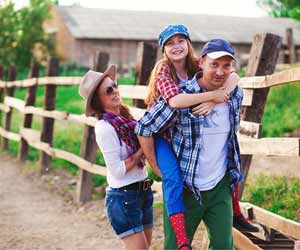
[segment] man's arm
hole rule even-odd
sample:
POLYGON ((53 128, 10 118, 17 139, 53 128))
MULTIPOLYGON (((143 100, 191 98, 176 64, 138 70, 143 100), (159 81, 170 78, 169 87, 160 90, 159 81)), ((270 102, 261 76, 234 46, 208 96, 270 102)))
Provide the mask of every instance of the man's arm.
POLYGON ((145 156, 154 172, 158 177, 162 178, 162 175, 157 163, 156 158, 154 142, 154 138, 151 136, 152 137, 147 137, 138 135, 138 137, 140 144, 145 156))

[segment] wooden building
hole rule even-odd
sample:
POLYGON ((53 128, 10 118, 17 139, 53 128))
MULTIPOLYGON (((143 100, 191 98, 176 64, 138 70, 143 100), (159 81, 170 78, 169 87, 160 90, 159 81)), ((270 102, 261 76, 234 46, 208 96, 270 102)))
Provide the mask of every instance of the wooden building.
MULTIPOLYGON (((90 67, 93 63, 93 56, 96 51, 106 52, 110 54, 110 62, 118 64, 120 70, 126 70, 134 67, 136 63, 137 44, 141 41, 149 41, 157 44, 158 33, 168 24, 181 23, 187 26, 190 32, 196 54, 199 54, 202 46, 207 40, 220 37, 226 39, 232 43, 235 49, 238 62, 238 67, 246 64, 250 50, 251 44, 256 33, 269 32, 277 34, 284 38, 284 44, 287 44, 286 39, 286 32, 287 28, 293 28, 294 45, 298 50, 300 47, 300 25, 293 20, 286 18, 274 18, 268 17, 252 18, 220 16, 197 14, 183 14, 164 12, 155 12, 112 10, 85 8, 78 6, 55 6, 52 10, 52 19, 45 24, 46 29, 50 32, 52 32, 56 50, 59 57, 65 61, 78 63, 90 67)), ((279 61, 283 63, 285 50, 283 49, 279 61)), ((298 52, 296 60, 300 60, 298 52)), ((162 56, 159 50, 158 56, 162 56)))

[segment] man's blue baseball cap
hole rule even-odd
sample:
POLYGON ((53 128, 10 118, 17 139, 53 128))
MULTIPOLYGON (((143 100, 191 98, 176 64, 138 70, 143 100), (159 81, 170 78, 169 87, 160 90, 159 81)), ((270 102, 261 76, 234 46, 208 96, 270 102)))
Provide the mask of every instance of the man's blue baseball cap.
POLYGON ((233 58, 235 60, 234 54, 234 50, 230 43, 227 41, 223 39, 211 39, 213 40, 209 40, 204 46, 202 50, 201 57, 206 56, 206 55, 213 59, 217 59, 224 56, 229 56, 233 58))
POLYGON ((160 47, 163 47, 168 39, 177 34, 183 35, 189 39, 190 41, 190 36, 188 30, 184 25, 180 24, 173 24, 168 26, 160 33, 158 42, 160 47))

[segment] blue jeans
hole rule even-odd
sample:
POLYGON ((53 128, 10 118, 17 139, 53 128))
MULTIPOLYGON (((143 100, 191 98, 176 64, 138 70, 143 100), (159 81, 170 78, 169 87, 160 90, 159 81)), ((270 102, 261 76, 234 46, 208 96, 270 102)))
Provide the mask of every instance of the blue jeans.
POLYGON ((185 212, 185 208, 182 195, 183 193, 183 181, 179 164, 174 152, 169 142, 162 137, 158 135, 154 136, 155 144, 155 149, 157 161, 162 174, 162 186, 165 204, 167 211, 168 216, 181 212, 185 212))
POLYGON ((109 187, 106 190, 105 204, 106 210, 106 214, 114 231, 119 238, 127 237, 128 236, 143 231, 144 229, 153 227, 153 194, 151 188, 149 188, 145 191, 141 190, 117 189, 109 187))

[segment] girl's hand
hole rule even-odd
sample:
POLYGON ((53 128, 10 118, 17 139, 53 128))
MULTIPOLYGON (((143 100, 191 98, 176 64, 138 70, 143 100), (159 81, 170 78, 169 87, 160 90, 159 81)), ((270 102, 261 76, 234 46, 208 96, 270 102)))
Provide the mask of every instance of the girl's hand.
POLYGON ((192 109, 192 113, 195 115, 205 115, 205 116, 209 114, 213 109, 215 105, 215 103, 213 102, 204 102, 206 103, 202 103, 198 105, 192 109))
POLYGON ((229 95, 227 90, 225 90, 225 87, 221 87, 221 88, 215 90, 211 92, 212 94, 212 101, 215 103, 221 103, 225 102, 229 99, 229 95))
POLYGON ((239 75, 237 74, 238 73, 232 72, 227 80, 224 85, 225 89, 227 92, 228 93, 232 92, 234 90, 238 83, 240 79, 239 75))

